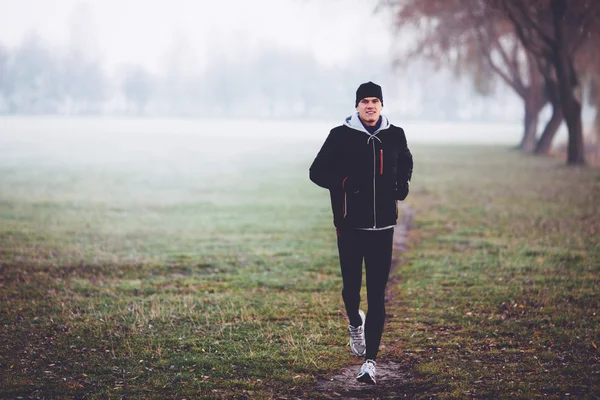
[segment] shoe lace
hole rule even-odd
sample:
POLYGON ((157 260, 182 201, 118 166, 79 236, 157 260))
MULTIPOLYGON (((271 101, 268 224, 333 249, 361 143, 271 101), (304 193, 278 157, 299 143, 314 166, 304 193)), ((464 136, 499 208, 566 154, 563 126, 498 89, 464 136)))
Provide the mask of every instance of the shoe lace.
POLYGON ((364 363, 364 369, 369 375, 374 376, 375 374, 375 363, 369 360, 364 363))
POLYGON ((362 326, 355 328, 351 326, 350 329, 350 335, 353 340, 358 342, 361 343, 362 343, 363 339, 363 330, 362 326))

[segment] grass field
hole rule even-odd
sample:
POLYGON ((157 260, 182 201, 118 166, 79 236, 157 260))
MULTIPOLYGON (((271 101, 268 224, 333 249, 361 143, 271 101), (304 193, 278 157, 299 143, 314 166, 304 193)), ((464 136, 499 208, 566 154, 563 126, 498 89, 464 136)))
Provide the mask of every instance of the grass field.
MULTIPOLYGON (((52 135, 46 144, 35 141, 4 141, 0 166, 0 398, 149 398, 164 399, 219 398, 282 398, 335 397, 332 393, 315 392, 315 382, 356 361, 350 354, 340 293, 341 282, 327 193, 308 182, 308 168, 320 142, 209 137, 190 145, 190 137, 182 134, 163 138, 79 141, 52 135)), ((597 398, 600 394, 600 170, 567 168, 561 161, 522 155, 504 148, 494 147, 414 145, 415 173, 407 203, 415 212, 409 248, 394 271, 388 322, 379 359, 400 362, 412 378, 396 389, 397 397, 420 398, 597 398)))

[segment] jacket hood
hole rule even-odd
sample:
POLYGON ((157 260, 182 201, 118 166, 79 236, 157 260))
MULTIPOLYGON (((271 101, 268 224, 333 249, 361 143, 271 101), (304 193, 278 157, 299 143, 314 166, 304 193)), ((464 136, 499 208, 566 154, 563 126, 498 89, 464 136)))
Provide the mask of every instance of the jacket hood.
POLYGON ((381 113, 381 124, 379 129, 372 135, 366 130, 361 121, 359 117, 359 113, 356 112, 349 116, 345 120, 344 125, 356 130, 360 131, 364 133, 370 137, 377 135, 381 131, 389 128, 390 124, 389 120, 381 113))

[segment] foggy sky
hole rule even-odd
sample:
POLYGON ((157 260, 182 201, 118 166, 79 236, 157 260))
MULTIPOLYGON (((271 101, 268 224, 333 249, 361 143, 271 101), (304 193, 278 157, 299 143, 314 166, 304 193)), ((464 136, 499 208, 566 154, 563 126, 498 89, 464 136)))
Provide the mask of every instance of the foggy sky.
POLYGON ((374 13, 378 0, 232 0, 223 2, 179 0, 0 0, 0 51, 4 45, 8 79, 3 90, 0 79, 0 114, 82 114, 169 115, 202 116, 206 113, 220 117, 248 116, 293 117, 320 117, 331 113, 343 115, 352 110, 354 91, 359 83, 372 80, 382 85, 386 94, 386 111, 413 118, 449 119, 515 119, 522 109, 513 93, 500 93, 501 100, 477 98, 468 80, 433 71, 418 60, 411 60, 410 68, 393 72, 394 48, 400 47, 407 39, 394 34, 390 12, 374 13))
POLYGON ((373 13, 377 0, 262 0, 198 1, 176 0, 163 1, 153 0, 104 0, 100 1, 64 0, 0 0, 0 43, 10 46, 16 45, 27 35, 35 32, 53 45, 79 47, 97 58, 111 70, 120 64, 137 64, 155 72, 164 66, 170 48, 179 43, 184 43, 193 59, 200 65, 206 64, 212 55, 222 53, 223 49, 228 49, 228 54, 244 57, 262 47, 274 45, 285 48, 310 50, 319 62, 329 66, 343 63, 351 54, 362 53, 375 60, 383 60, 390 49, 391 37, 390 23, 385 15, 373 13))

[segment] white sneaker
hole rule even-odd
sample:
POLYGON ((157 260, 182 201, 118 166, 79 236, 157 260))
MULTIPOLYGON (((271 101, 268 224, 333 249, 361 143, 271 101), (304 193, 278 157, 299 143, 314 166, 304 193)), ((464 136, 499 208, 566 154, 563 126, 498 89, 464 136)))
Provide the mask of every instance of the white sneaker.
POLYGON ((366 351, 366 347, 364 331, 365 320, 366 320, 364 312, 361 310, 359 310, 359 314, 362 320, 362 324, 358 327, 355 327, 349 324, 350 340, 350 345, 351 349, 355 355, 360 356, 364 356, 366 351))
POLYGON ((372 384, 376 384, 375 376, 376 372, 376 361, 368 359, 362 364, 359 375, 357 376, 357 380, 364 383, 372 384))

